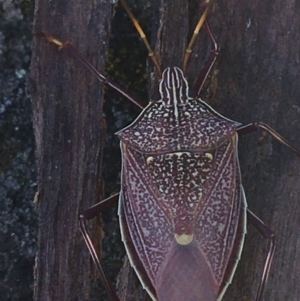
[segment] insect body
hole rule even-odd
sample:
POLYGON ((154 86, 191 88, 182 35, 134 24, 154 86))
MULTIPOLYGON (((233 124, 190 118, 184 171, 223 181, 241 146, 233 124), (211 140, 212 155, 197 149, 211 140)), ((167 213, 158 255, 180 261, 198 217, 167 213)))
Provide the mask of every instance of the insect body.
POLYGON ((188 92, 188 84, 181 70, 175 67, 166 69, 163 73, 160 85, 161 100, 149 104, 133 124, 118 133, 121 140, 122 156, 122 190, 120 194, 119 210, 122 236, 133 267, 140 274, 138 260, 142 262, 151 283, 147 288, 153 299, 164 300, 215 300, 222 294, 228 283, 225 274, 231 274, 239 257, 245 232, 246 202, 241 184, 239 166, 237 158, 237 128, 240 124, 223 117, 199 99, 190 99, 188 92), (136 251, 138 258, 130 255, 132 246, 136 251), (230 258, 235 264, 229 264, 230 258), (240 240, 236 241, 236 235, 240 240))

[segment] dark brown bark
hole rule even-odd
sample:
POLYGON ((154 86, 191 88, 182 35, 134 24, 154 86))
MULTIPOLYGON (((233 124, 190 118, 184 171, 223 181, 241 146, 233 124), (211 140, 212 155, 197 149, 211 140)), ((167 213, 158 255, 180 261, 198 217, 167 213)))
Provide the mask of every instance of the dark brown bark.
MULTIPOLYGON (((90 258, 78 229, 78 213, 89 207, 103 196, 101 177, 101 160, 105 135, 105 123, 102 116, 103 90, 97 79, 80 64, 63 50, 59 52, 55 46, 49 44, 42 38, 36 37, 34 41, 31 69, 32 84, 33 122, 37 149, 38 181, 39 199, 38 203, 39 221, 39 238, 35 272, 35 300, 67 300, 89 300, 89 278, 90 258)), ((64 41, 70 39, 95 67, 102 71, 106 60, 112 5, 107 1, 60 1, 37 1, 35 10, 34 33, 44 32, 64 41)))
MULTIPOLYGON (((300 4, 294 1, 216 1, 216 12, 212 16, 220 34, 221 53, 218 66, 219 72, 216 100, 218 111, 228 117, 244 123, 255 121, 262 121, 270 125, 295 145, 300 147, 299 124, 299 103, 300 95, 298 85, 300 77, 299 66, 299 55, 300 43, 297 37, 300 24, 300 4)), ((239 150, 243 180, 249 208, 267 224, 276 233, 277 245, 269 279, 264 296, 264 300, 300 300, 300 240, 297 231, 300 225, 299 186, 298 182, 300 163, 299 159, 290 151, 270 138, 258 142, 259 134, 253 134, 241 139, 239 150)), ((242 258, 233 282, 224 300, 253 300, 258 286, 268 245, 250 224, 242 258)))

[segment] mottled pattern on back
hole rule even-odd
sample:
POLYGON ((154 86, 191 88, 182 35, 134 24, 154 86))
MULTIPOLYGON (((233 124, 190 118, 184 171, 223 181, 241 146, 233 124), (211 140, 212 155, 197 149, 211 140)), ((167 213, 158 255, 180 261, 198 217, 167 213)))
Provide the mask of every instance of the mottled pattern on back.
POLYGON ((131 224, 136 225, 132 229, 131 237, 137 248, 141 259, 149 272, 153 281, 164 261, 165 257, 175 243, 174 234, 194 234, 200 251, 205 255, 209 263, 216 282, 220 283, 225 272, 227 262, 229 258, 238 220, 240 205, 237 201, 240 194, 240 183, 236 181, 239 176, 239 172, 234 151, 235 141, 230 140, 213 153, 213 159, 207 157, 207 153, 199 154, 183 153, 182 155, 170 154, 154 156, 149 160, 147 156, 131 149, 126 149, 123 154, 126 163, 123 167, 126 174, 126 178, 123 183, 126 190, 124 207, 131 224))
POLYGON ((156 196, 161 200, 168 211, 168 216, 172 216, 173 232, 179 235, 184 234, 192 234, 194 231, 194 222, 195 214, 199 209, 199 199, 202 199, 207 178, 213 166, 213 155, 209 153, 174 152, 176 153, 170 153, 145 157, 145 161, 148 168, 147 172, 156 196))
POLYGON ((223 117, 212 110, 209 106, 199 99, 189 99, 186 104, 178 106, 178 118, 175 120, 173 107, 168 107, 161 101, 156 102, 149 104, 145 110, 140 115, 133 124, 118 133, 121 140, 126 144, 133 148, 146 153, 158 152, 165 152, 181 150, 190 150, 208 149, 221 144, 226 140, 230 138, 239 124, 223 117))
MULTIPOLYGON (((221 287, 222 282, 232 250, 239 220, 242 203, 246 214, 240 179, 240 173, 237 158, 237 135, 236 130, 239 124, 220 115, 200 99, 191 99, 187 96, 188 87, 181 70, 168 68, 164 72, 160 90, 162 97, 161 101, 150 103, 132 124, 117 134, 121 138, 122 160, 122 184, 120 212, 126 220, 130 237, 139 258, 130 258, 133 266, 137 266, 137 260, 141 261, 155 289, 169 276, 163 273, 169 269, 170 255, 178 248, 181 236, 192 236, 192 243, 188 242, 189 253, 195 255, 195 267, 204 266, 210 272, 208 276, 217 287, 221 287)), ((122 233, 125 245, 129 238, 122 233)), ((180 257, 180 252, 175 253, 180 257)))

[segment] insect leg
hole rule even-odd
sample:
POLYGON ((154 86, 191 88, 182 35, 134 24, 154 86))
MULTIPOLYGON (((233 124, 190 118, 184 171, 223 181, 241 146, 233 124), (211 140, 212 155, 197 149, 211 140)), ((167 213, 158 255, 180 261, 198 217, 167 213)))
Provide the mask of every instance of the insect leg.
POLYGON ((219 48, 210 28, 208 21, 205 21, 205 27, 208 35, 213 45, 213 48, 204 66, 201 70, 200 74, 196 81, 194 85, 193 91, 195 91, 195 98, 199 98, 200 93, 207 78, 216 60, 219 55, 219 48))
POLYGON ((120 0, 120 2, 126 11, 130 18, 133 24, 138 32, 146 47, 148 51, 150 57, 154 64, 158 74, 158 77, 161 78, 162 74, 160 66, 158 60, 151 47, 144 32, 141 27, 136 18, 131 11, 128 6, 125 0, 120 0))
POLYGON ((250 223, 255 226, 255 227, 258 231, 264 238, 269 240, 270 242, 268 254, 266 258, 263 272, 262 277, 257 294, 256 299, 256 301, 260 301, 262 296, 263 291, 268 278, 269 273, 273 258, 275 249, 275 236, 272 230, 265 225, 257 216, 248 209, 247 210, 247 216, 250 223))
POLYGON ((81 61, 85 67, 89 70, 94 74, 95 74, 98 79, 105 84, 111 87, 127 98, 130 101, 138 107, 138 108, 143 109, 144 107, 137 98, 130 93, 125 90, 111 80, 106 77, 93 66, 76 48, 72 45, 70 41, 62 42, 59 40, 51 36, 50 36, 43 33, 42 34, 38 34, 40 35, 44 38, 50 43, 54 44, 59 47, 57 48, 60 50, 65 50, 77 59, 81 61))
POLYGON ((88 232, 86 223, 93 218, 113 205, 117 204, 118 200, 119 194, 116 194, 96 204, 85 211, 79 216, 80 230, 91 255, 93 261, 96 266, 99 273, 102 281, 108 293, 111 300, 114 301, 120 301, 117 295, 115 290, 112 286, 104 272, 98 256, 89 234, 88 232))
POLYGON ((237 131, 239 135, 243 135, 254 132, 260 129, 267 132, 270 135, 276 140, 286 146, 290 149, 298 156, 300 156, 300 150, 294 147, 283 137, 273 129, 271 127, 264 123, 260 122, 255 122, 247 125, 243 125, 238 128, 237 131))
MULTIPOLYGON (((212 5, 213 1, 214 0, 206 0, 203 5, 205 8, 205 9, 198 22, 195 29, 186 51, 184 59, 183 69, 184 75, 186 72, 187 68, 190 58, 192 51, 193 46, 198 35, 200 30, 205 22, 207 25, 207 16, 212 5)), ((215 42, 214 39, 213 37, 213 41, 215 42)), ((212 36, 211 34, 210 39, 212 36)))

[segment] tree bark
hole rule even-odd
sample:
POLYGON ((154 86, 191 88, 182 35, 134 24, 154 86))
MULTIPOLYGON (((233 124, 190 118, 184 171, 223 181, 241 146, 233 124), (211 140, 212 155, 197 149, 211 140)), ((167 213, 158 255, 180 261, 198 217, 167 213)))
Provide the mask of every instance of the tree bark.
MULTIPOLYGON (((299 3, 292 1, 233 1, 216 1, 216 11, 212 15, 217 28, 221 49, 218 67, 218 88, 216 97, 217 103, 214 107, 221 113, 228 117, 246 124, 255 121, 262 121, 268 124, 289 140, 294 145, 300 147, 299 128, 299 105, 300 93, 298 87, 300 77, 299 68, 299 50, 300 44, 297 38, 300 21, 299 15, 300 9, 299 3)), ((264 300, 300 300, 300 240, 297 230, 300 224, 299 187, 298 181, 300 164, 299 159, 287 148, 270 138, 260 140, 262 133, 249 135, 240 139, 239 150, 243 180, 249 208, 273 230, 276 236, 277 244, 273 263, 264 295, 264 300)), ((223 300, 253 300, 257 291, 268 246, 267 242, 249 225, 242 258, 232 284, 223 300)))
MULTIPOLYGON (((38 202, 39 222, 39 239, 35 270, 34 297, 36 301, 49 300, 89 300, 90 269, 90 257, 79 232, 77 215, 103 197, 101 174, 103 143, 105 136, 105 124, 102 114, 103 90, 96 78, 77 61, 63 51, 59 52, 56 46, 50 44, 40 37, 36 37, 34 42, 31 68, 32 86, 33 122, 35 131, 39 198, 38 202)), ((74 44, 98 70, 102 70, 107 56, 108 34, 109 36, 112 5, 107 1, 69 1, 37 1, 35 9, 34 33, 46 33, 64 41, 72 40, 74 44)))

